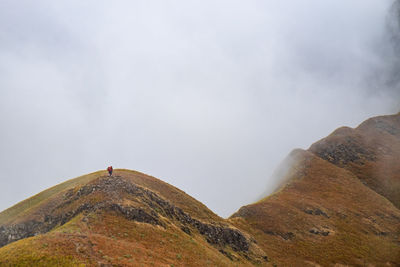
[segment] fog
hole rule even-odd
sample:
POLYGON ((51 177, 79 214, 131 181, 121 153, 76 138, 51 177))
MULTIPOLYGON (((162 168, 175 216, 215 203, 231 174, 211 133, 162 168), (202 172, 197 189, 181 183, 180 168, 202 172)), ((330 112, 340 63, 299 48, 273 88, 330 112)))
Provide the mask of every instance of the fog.
POLYGON ((394 113, 400 111, 399 68, 399 22, 393 1, 360 0, 346 1, 329 0, 269 1, 160 1, 17 1, 5 0, 0 2, 0 211, 42 190, 71 178, 108 167, 134 169, 159 178, 181 189, 205 204, 217 214, 227 217, 241 206, 253 202, 264 192, 272 192, 276 183, 271 177, 274 170, 291 150, 298 147, 306 149, 314 142, 343 125, 354 127, 370 116, 394 113))

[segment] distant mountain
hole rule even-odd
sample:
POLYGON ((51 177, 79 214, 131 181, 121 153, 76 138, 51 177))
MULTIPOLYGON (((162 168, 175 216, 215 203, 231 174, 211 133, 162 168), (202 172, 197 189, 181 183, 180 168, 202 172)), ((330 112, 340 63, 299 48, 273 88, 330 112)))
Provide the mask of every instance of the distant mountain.
POLYGON ((343 127, 313 145, 307 150, 294 150, 282 164, 276 176, 280 181, 280 186, 273 194, 255 203, 241 208, 227 220, 216 215, 205 206, 180 190, 155 178, 138 172, 120 169, 111 178, 101 171, 73 179, 44 191, 0 213, 0 266, 67 266, 83 264, 90 266, 344 266, 400 266, 400 113, 395 115, 378 117, 367 120, 355 129, 343 127))

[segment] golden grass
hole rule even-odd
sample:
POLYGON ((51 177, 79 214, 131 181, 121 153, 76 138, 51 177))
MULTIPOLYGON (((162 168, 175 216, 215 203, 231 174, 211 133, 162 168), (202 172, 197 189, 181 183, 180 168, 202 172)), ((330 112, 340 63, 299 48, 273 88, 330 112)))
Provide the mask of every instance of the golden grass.
MULTIPOLYGON (((0 248, 0 264, 23 266, 30 261, 36 265, 51 266, 57 264, 64 266, 82 264, 89 266, 96 266, 100 263, 127 266, 251 266, 250 262, 244 257, 233 251, 228 247, 223 249, 235 259, 230 259, 219 251, 217 247, 211 245, 194 228, 191 236, 180 230, 180 223, 170 218, 160 218, 166 226, 166 228, 149 224, 130 221, 111 211, 103 211, 99 213, 79 214, 65 224, 54 229, 48 233, 34 237, 21 240, 0 248)), ((7 210, 8 221, 17 222, 41 217, 48 210, 53 210, 53 215, 58 215, 74 210, 83 204, 88 203, 94 204, 106 200, 107 195, 100 191, 96 191, 89 195, 82 196, 61 209, 52 209, 64 201, 64 194, 69 190, 77 191, 84 184, 91 183, 97 178, 104 176, 105 172, 100 171, 65 182, 41 193, 7 210)), ((153 177, 134 171, 116 169, 114 175, 119 175, 158 194, 198 219, 204 218, 215 223, 225 223, 223 219, 215 215, 202 204, 178 189, 153 177)), ((146 209, 147 205, 134 196, 120 193, 121 200, 112 200, 146 209)))
MULTIPOLYGON (((377 266, 396 266, 400 264, 400 212, 399 208, 400 170, 400 143, 397 137, 374 129, 374 120, 369 120, 356 129, 340 128, 321 143, 334 146, 350 140, 370 151, 377 151, 375 160, 364 160, 360 163, 340 161, 336 166, 314 155, 315 151, 312 146, 309 151, 295 150, 289 157, 290 167, 282 172, 283 182, 275 193, 253 204, 243 207, 229 220, 224 220, 216 215, 204 205, 175 187, 143 173, 118 168, 114 173, 154 192, 194 217, 208 223, 231 223, 251 236, 257 243, 251 246, 251 251, 259 256, 266 252, 270 261, 265 266, 377 266), (308 213, 309 209, 323 211, 326 215, 308 213), (329 231, 328 235, 311 233, 315 231, 329 231)), ((195 229, 190 236, 179 228, 179 223, 170 218, 160 218, 167 228, 131 221, 111 212, 80 214, 65 224, 46 234, 21 240, 0 248, 0 266, 55 266, 67 266, 108 264, 118 266, 249 266, 254 265, 245 257, 225 247, 226 253, 231 255, 233 260, 220 253, 217 247, 212 246, 195 229)), ((51 188, 0 213, 0 225, 32 217, 62 200, 62 193, 71 188, 78 190, 81 185, 88 183, 106 173, 101 171, 73 179, 51 188)), ((66 207, 61 213, 75 208, 84 203, 95 203, 103 200, 104 196, 96 192, 88 196, 83 197, 66 207)), ((122 194, 124 204, 146 209, 141 202, 122 194)))
POLYGON ((186 212, 199 219, 206 222, 217 221, 221 222, 224 220, 210 210, 203 204, 181 190, 169 184, 151 176, 135 171, 124 169, 118 169, 115 171, 115 175, 120 175, 124 177, 141 186, 151 190, 157 193, 165 199, 182 209, 186 212))
POLYGON ((67 189, 72 188, 76 186, 85 184, 99 176, 104 171, 98 171, 92 173, 75 178, 59 184, 41 192, 7 209, 0 213, 0 225, 9 223, 13 221, 17 218, 30 213, 31 211, 44 202, 49 201, 52 197, 58 193, 67 189))
POLYGON ((304 151, 296 166, 304 166, 291 173, 291 179, 277 193, 256 203, 242 208, 230 221, 240 229, 247 231, 257 240, 259 246, 271 257, 271 261, 286 266, 306 266, 307 262, 313 262, 325 266, 332 266, 336 263, 346 265, 380 265, 400 263, 400 245, 396 239, 400 234, 399 220, 400 212, 391 202, 364 185, 351 173, 321 159, 308 152, 304 151), (311 215, 304 212, 308 208, 320 208, 328 214, 329 218, 321 215, 311 215), (312 228, 329 229, 330 233, 328 236, 316 235, 309 232, 312 228), (290 232, 295 235, 292 239, 285 240, 280 234, 290 232), (380 231, 386 232, 385 236, 379 235, 380 231), (382 218, 377 214, 383 214, 382 218))
MULTIPOLYGON (((232 261, 222 254, 214 247, 207 243, 203 236, 195 233, 188 235, 172 224, 165 229, 161 227, 127 220, 120 216, 105 213, 97 214, 88 214, 89 221, 82 221, 83 215, 79 215, 66 224, 46 234, 21 240, 0 248, 0 266, 26 266, 30 263, 36 266, 78 266, 82 264, 89 266, 96 266, 100 263, 121 266, 196 266, 200 267, 207 266, 253 266, 242 257, 241 261, 232 261)), ((234 251, 229 252, 235 255, 234 251)))

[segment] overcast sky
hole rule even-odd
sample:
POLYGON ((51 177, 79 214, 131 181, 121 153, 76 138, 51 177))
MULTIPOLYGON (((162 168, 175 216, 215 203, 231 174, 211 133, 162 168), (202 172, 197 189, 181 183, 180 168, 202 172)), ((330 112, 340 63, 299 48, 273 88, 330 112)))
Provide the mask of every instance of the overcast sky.
POLYGON ((241 206, 253 202, 265 191, 272 191, 275 183, 270 177, 275 168, 293 148, 306 148, 338 127, 345 125, 354 127, 370 116, 399 112, 400 108, 396 50, 391 43, 395 38, 398 22, 389 20, 391 0, 309 0, 287 1, 278 0, 222 1, 159 0, 127 1, 24 1, 2 0, 0 7, 0 211, 57 183, 112 165, 116 168, 134 169, 157 177, 180 188, 205 204, 219 215, 227 217, 241 206))

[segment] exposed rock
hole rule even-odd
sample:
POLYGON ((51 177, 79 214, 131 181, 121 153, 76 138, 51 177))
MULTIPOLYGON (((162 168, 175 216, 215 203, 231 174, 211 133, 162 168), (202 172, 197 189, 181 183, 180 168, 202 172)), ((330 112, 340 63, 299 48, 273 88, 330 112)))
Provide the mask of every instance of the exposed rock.
POLYGON ((292 240, 295 236, 296 235, 292 232, 277 232, 270 230, 266 230, 268 231, 264 231, 265 233, 270 235, 279 236, 285 240, 292 240))
POLYGON ((181 225, 181 229, 186 233, 191 234, 190 226, 194 228, 211 244, 223 247, 229 245, 233 250, 245 252, 249 250, 250 242, 239 230, 231 228, 225 225, 215 225, 204 223, 197 219, 193 218, 181 209, 173 205, 159 196, 159 195, 149 190, 136 185, 118 176, 112 177, 101 177, 94 182, 86 185, 81 188, 75 193, 68 191, 64 196, 65 201, 44 216, 43 221, 29 221, 14 225, 0 227, 0 247, 20 239, 48 232, 56 226, 65 224, 74 217, 83 212, 110 211, 116 212, 129 220, 167 227, 160 216, 166 217, 178 221, 181 225), (74 209, 69 209, 69 206, 76 201, 80 200, 95 192, 104 192, 106 196, 103 201, 92 204, 87 202, 74 209), (148 207, 134 207, 121 204, 123 193, 127 193, 130 197, 134 197, 140 204, 144 204, 148 207))
POLYGON ((219 249, 219 252, 226 256, 228 258, 233 261, 234 259, 231 253, 228 252, 222 249, 219 249))
POLYGON ((165 227, 164 223, 159 220, 159 216, 156 213, 152 212, 152 214, 148 214, 147 212, 142 209, 127 207, 117 204, 111 204, 109 208, 122 214, 126 219, 141 222, 147 223, 155 225, 160 225, 165 227))
POLYGON ((308 208, 303 211, 306 213, 312 215, 321 215, 327 218, 330 218, 330 216, 326 213, 320 209, 318 208, 314 209, 310 208, 308 208))
POLYGON ((364 160, 368 160, 372 161, 376 159, 374 151, 369 150, 364 147, 351 138, 347 138, 349 139, 343 141, 343 143, 329 143, 322 142, 316 143, 311 146, 310 150, 320 157, 336 165, 342 166, 347 164, 350 162, 359 164, 363 164, 364 160))
POLYGON ((36 235, 42 232, 43 231, 41 222, 31 221, 28 222, 23 224, 21 224, 13 225, 8 227, 2 226, 0 228, 0 247, 17 240, 36 235))
POLYGON ((191 235, 191 231, 189 227, 185 226, 181 226, 181 230, 189 235, 191 235))
POLYGON ((326 230, 319 230, 315 228, 311 229, 310 228, 309 232, 316 235, 328 236, 330 233, 330 231, 326 230))

